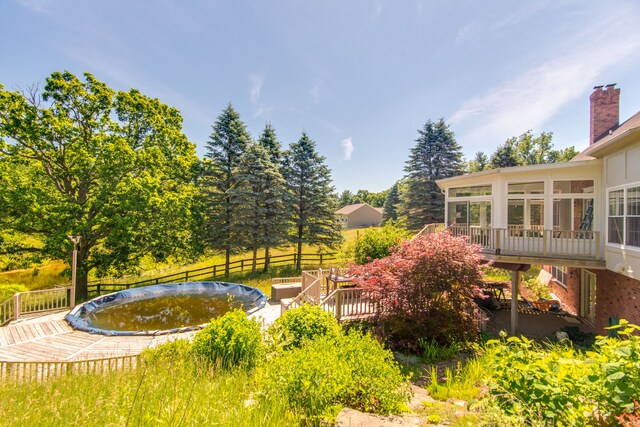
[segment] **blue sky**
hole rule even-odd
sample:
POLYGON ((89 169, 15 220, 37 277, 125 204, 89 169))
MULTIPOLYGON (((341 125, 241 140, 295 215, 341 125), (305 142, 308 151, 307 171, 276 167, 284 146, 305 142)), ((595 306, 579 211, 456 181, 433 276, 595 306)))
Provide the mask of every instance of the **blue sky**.
POLYGON ((184 118, 184 132, 202 154, 214 120, 228 102, 232 102, 255 137, 270 121, 284 145, 296 141, 305 129, 332 170, 336 189, 381 191, 403 176, 403 166, 425 120, 446 118, 469 159, 479 149, 489 153, 508 138, 532 129, 536 133, 552 130, 556 148, 574 145, 580 150, 587 145, 589 129, 589 98, 593 85, 615 83, 621 88, 621 116, 623 120, 640 110, 640 2, 632 0, 478 1, 363 0, 283 1, 180 1, 144 0, 130 1, 4 0, 0 2, 0 82, 9 88, 22 88, 41 81, 54 70, 87 71, 116 89, 135 88, 181 110, 184 118))

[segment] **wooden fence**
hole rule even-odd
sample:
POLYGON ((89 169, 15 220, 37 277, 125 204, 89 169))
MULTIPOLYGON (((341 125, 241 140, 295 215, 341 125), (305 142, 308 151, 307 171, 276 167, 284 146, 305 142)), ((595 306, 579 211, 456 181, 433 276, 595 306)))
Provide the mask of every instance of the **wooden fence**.
POLYGON ((140 355, 130 355, 98 359, 71 361, 30 361, 26 362, 0 361, 0 381, 18 381, 22 382, 33 381, 42 382, 57 377, 82 373, 97 374, 135 368, 140 362, 140 355))
MULTIPOLYGON (((178 282, 185 282, 197 280, 213 280, 225 277, 225 264, 214 265, 175 273, 159 277, 128 283, 89 282, 88 287, 88 293, 90 297, 130 288, 148 285, 178 282)), ((301 264, 306 265, 323 265, 324 262, 336 259, 336 253, 322 253, 318 254, 301 254, 301 264)), ((297 265, 297 254, 292 254, 277 255, 268 257, 270 266, 297 265)), ((253 266, 253 259, 241 259, 229 263, 229 273, 236 273, 251 270, 253 266)), ((263 268, 265 264, 266 257, 261 257, 256 259, 256 269, 263 268)))
POLYGON ((0 326, 18 318, 20 315, 34 313, 57 310, 61 309, 68 308, 70 304, 70 287, 60 287, 58 288, 34 291, 20 292, 15 294, 9 299, 0 304, 0 326))

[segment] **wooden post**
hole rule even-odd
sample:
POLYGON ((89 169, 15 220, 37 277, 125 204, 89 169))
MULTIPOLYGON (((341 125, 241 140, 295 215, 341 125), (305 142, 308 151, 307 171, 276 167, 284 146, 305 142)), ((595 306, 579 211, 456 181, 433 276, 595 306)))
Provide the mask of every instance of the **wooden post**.
POLYGON ((342 316, 342 293, 338 290, 335 295, 335 315, 337 320, 340 321, 342 316))
POLYGON ((320 253, 319 256, 320 257, 320 261, 319 265, 322 266, 323 264, 323 253, 320 253))
POLYGON ((16 293, 14 296, 14 313, 13 319, 16 320, 18 319, 20 312, 20 293, 16 293))
POLYGON ((244 267, 245 261, 243 258, 241 261, 241 269, 242 273, 244 271, 244 267))
POLYGON ((189 273, 188 269, 185 273, 185 282, 188 282, 189 280, 189 273))
POLYGON ((521 271, 512 271, 512 284, 511 291, 512 295, 511 304, 511 335, 514 336, 516 335, 518 324, 518 294, 519 284, 521 277, 521 271))
POLYGON ((217 265, 214 265, 213 268, 213 278, 214 280, 217 275, 217 265))

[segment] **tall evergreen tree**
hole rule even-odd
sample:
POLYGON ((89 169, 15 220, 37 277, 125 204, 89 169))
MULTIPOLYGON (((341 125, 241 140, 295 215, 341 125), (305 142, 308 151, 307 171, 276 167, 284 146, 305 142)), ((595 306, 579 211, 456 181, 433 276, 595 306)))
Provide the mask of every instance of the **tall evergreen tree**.
POLYGON ((232 205, 234 209, 233 226, 233 233, 239 242, 252 249, 253 258, 252 272, 256 271, 257 252, 260 247, 265 247, 265 270, 269 269, 269 249, 284 243, 287 239, 287 233, 289 226, 285 201, 286 186, 278 165, 273 163, 266 148, 259 144, 254 144, 249 145, 244 153, 240 156, 237 167, 233 170, 236 184, 230 192, 232 196, 232 205))
POLYGON ((403 214, 407 219, 407 228, 412 229, 418 229, 429 223, 444 222, 444 197, 436 183, 437 180, 461 174, 463 169, 461 148, 456 141, 453 133, 443 119, 436 122, 428 120, 420 131, 416 146, 411 149, 410 156, 405 167, 407 187, 402 207, 403 214))
POLYGON ((230 191, 234 186, 236 179, 233 171, 251 139, 245 125, 231 104, 229 104, 218 117, 213 126, 213 131, 207 144, 205 158, 203 182, 207 208, 205 234, 205 238, 211 248, 225 250, 225 277, 229 274, 230 251, 239 245, 233 233, 233 219, 235 214, 236 206, 233 202, 233 195, 230 191))
POLYGON ((338 207, 340 208, 353 204, 353 200, 354 196, 352 192, 349 190, 344 190, 343 192, 339 194, 338 199, 338 207))
POLYGON ((315 152, 315 143, 304 132, 299 141, 291 145, 285 156, 284 169, 284 174, 289 190, 291 198, 293 228, 289 239, 297 246, 297 269, 301 268, 302 244, 334 246, 342 241, 341 224, 335 214, 336 208, 329 168, 324 163, 325 158, 315 152))
POLYGON ((279 166, 282 160, 282 154, 281 145, 277 139, 275 130, 269 122, 258 139, 258 143, 262 146, 268 151, 270 158, 271 162, 279 166))
POLYGON ((397 210, 398 205, 400 201, 398 183, 394 183, 389 192, 385 201, 384 205, 384 209, 382 219, 383 223, 387 223, 389 221, 396 221, 398 217, 397 210))

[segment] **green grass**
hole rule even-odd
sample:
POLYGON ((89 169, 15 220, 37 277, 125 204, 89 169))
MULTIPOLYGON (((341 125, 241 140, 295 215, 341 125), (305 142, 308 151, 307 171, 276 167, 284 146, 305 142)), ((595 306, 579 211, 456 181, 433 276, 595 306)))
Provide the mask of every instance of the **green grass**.
MULTIPOLYGON (((62 274, 69 269, 68 264, 60 260, 53 260, 34 268, 9 271, 0 273, 0 284, 22 284, 32 290, 50 288, 56 285, 68 284, 71 280, 68 275, 62 274)), ((104 282, 115 283, 125 283, 165 276, 218 264, 224 264, 225 260, 224 254, 219 252, 190 263, 174 263, 170 262, 162 263, 155 262, 148 257, 142 260, 139 270, 143 272, 138 275, 130 275, 115 279, 105 279, 104 282)), ((344 242, 349 242, 355 240, 359 234, 363 232, 363 229, 343 230, 344 242)), ((292 245, 270 250, 272 255, 294 254, 295 249, 292 245)), ((252 258, 252 253, 248 251, 232 255, 231 261, 252 258)), ((318 253, 320 249, 307 245, 303 245, 303 253, 318 253)), ((264 257, 264 249, 257 252, 259 257, 264 257)), ((323 247, 321 251, 325 253, 334 251, 323 247)), ((90 280, 96 280, 95 277, 90 276, 90 280)))
POLYGON ((66 426, 70 425, 131 426, 201 426, 205 425, 226 426, 290 426, 299 425, 299 421, 282 402, 275 400, 264 401, 256 393, 259 389, 259 374, 236 370, 231 372, 215 369, 197 369, 190 365, 179 361, 157 361, 152 365, 128 371, 96 375, 76 375, 61 377, 45 383, 0 383, 0 423, 4 426, 66 426))

